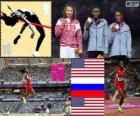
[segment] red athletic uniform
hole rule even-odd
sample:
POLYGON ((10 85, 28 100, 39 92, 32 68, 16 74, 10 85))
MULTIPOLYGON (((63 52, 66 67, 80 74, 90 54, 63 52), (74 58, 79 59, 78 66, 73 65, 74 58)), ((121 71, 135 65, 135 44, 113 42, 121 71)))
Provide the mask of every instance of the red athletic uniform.
POLYGON ((118 68, 116 72, 115 83, 115 85, 116 89, 120 89, 120 87, 123 91, 125 88, 125 74, 126 72, 124 68, 118 68))
POLYGON ((29 75, 27 73, 24 77, 26 81, 26 87, 27 95, 29 95, 31 93, 32 89, 31 79, 29 75))

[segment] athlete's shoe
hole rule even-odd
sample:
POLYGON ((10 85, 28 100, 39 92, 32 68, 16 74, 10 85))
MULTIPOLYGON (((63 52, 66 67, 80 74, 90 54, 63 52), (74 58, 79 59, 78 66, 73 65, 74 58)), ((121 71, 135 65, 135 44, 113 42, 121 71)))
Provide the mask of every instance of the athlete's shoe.
POLYGON ((118 108, 117 111, 121 113, 125 112, 121 109, 119 108, 118 108))
POLYGON ((35 57, 39 57, 40 55, 38 51, 34 51, 32 55, 35 57))

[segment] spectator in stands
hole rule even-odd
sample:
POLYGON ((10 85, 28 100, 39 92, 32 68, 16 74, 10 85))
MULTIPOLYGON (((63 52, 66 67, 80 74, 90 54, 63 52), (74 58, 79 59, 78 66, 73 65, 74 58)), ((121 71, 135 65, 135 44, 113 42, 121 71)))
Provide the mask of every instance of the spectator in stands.
POLYGON ((0 84, 3 85, 5 81, 6 80, 0 79, 0 84))
POLYGON ((4 116, 9 116, 10 114, 9 108, 7 107, 4 112, 3 115, 4 116))
MULTIPOLYGON (((47 110, 48 116, 51 116, 52 108, 52 106, 50 102, 49 102, 48 102, 47 106, 47 110)), ((49 98, 48 100, 49 101, 49 98)))
POLYGON ((38 106, 34 109, 35 115, 35 116, 39 116, 40 110, 41 112, 41 108, 42 107, 38 106))

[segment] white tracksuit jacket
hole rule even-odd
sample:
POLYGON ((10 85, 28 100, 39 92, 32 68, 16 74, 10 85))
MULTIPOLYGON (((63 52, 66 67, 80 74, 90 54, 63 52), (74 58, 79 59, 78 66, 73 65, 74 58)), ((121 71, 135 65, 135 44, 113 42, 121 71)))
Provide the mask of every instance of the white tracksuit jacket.
POLYGON ((132 45, 131 47, 132 43, 131 34, 129 26, 124 22, 121 23, 120 28, 117 32, 112 32, 112 26, 115 25, 115 22, 113 23, 109 26, 110 28, 110 35, 109 44, 111 44, 110 58, 111 56, 124 55, 127 57, 130 58, 132 57, 132 45))

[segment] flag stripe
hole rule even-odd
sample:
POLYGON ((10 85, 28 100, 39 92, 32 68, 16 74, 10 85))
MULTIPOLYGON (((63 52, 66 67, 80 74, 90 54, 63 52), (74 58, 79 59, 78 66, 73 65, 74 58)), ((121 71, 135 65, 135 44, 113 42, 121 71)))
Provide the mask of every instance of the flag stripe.
POLYGON ((85 68, 104 68, 104 65, 85 65, 85 68))
POLYGON ((97 77, 93 78, 80 78, 74 77, 76 78, 72 78, 71 81, 72 84, 104 84, 104 78, 103 77, 101 78, 95 78, 97 77))
POLYGON ((104 77, 104 74, 93 74, 95 73, 90 74, 86 73, 88 74, 85 73, 83 74, 71 74, 72 77, 77 76, 81 77, 82 76, 87 76, 94 77, 101 76, 99 77, 104 77))
POLYGON ((103 110, 98 110, 94 109, 96 110, 72 110, 72 114, 73 112, 77 113, 75 112, 79 112, 83 113, 81 112, 85 113, 86 112, 93 113, 98 112, 96 113, 100 112, 103 113, 105 111, 103 110))
POLYGON ((104 101, 86 101, 83 103, 87 104, 100 103, 104 103, 104 101))
POLYGON ((71 69, 71 71, 104 71, 104 68, 85 68, 87 69, 81 68, 80 69, 78 68, 79 69, 73 68, 75 69, 71 69))
POLYGON ((91 59, 87 58, 89 59, 84 59, 85 62, 99 62, 103 61, 104 63, 104 59, 91 59))
POLYGON ((104 90, 104 84, 71 84, 71 90, 104 90))
MULTIPOLYGON (((93 81, 93 79, 98 77, 99 78, 103 78, 103 76, 80 76, 80 78, 91 78, 93 81)), ((79 78, 79 76, 73 76, 72 80, 74 78, 79 78)))
POLYGON ((104 65, 104 62, 86 62, 85 65, 104 65))
POLYGON ((85 90, 73 90, 72 92, 71 90, 71 95, 74 97, 101 97, 99 98, 104 97, 104 91, 102 90, 97 90, 99 91, 95 90, 97 91, 85 90))
POLYGON ((99 109, 104 109, 103 106, 97 106, 99 107, 96 106, 94 107, 73 107, 70 109, 74 110, 72 109, 76 110, 77 108, 77 110, 81 109, 86 110, 99 109))
POLYGON ((96 107, 94 106, 98 107, 96 106, 100 107, 98 106, 103 107, 104 107, 104 104, 91 104, 93 105, 89 104, 91 105, 84 105, 87 107, 96 107))
MULTIPOLYGON (((86 114, 86 116, 104 116, 104 114, 92 114, 94 115, 90 114, 86 114)), ((76 114, 72 114, 72 116, 85 116, 85 113, 84 115, 76 114)))
POLYGON ((104 98, 85 98, 86 101, 91 100, 104 100, 104 98))
POLYGON ((71 74, 104 74, 104 71, 91 71, 93 70, 89 71, 83 71, 85 70, 81 71, 75 71, 77 70, 73 71, 72 70, 71 74))
POLYGON ((86 104, 84 105, 90 107, 97 106, 104 106, 104 104, 103 103, 99 104, 101 103, 98 103, 94 104, 86 104))
POLYGON ((96 115, 94 116, 100 115, 104 115, 104 113, 72 113, 72 116, 76 115, 83 116, 88 116, 89 115, 93 116, 96 115))

